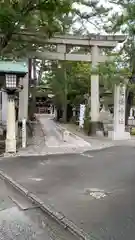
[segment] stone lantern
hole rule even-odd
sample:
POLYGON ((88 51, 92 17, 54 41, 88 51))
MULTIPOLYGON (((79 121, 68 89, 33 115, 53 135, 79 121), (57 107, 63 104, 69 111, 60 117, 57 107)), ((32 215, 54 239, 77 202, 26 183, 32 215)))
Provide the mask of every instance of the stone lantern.
POLYGON ((6 133, 6 153, 15 153, 16 151, 16 118, 15 105, 15 101, 16 93, 22 90, 23 88, 23 84, 22 80, 26 73, 26 66, 22 66, 22 64, 19 65, 18 62, 12 61, 4 61, 6 62, 1 61, 0 64, 0 77, 3 81, 2 86, 2 91, 6 93, 7 97, 7 121, 6 128, 7 126, 6 133))

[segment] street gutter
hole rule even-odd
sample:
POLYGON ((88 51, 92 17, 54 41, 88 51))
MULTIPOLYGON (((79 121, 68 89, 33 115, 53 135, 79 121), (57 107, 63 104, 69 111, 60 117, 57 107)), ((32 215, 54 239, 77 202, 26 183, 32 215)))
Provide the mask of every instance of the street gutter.
POLYGON ((36 205, 45 213, 50 217, 53 219, 62 226, 80 239, 85 240, 90 240, 90 236, 81 229, 74 224, 74 223, 61 213, 56 211, 55 209, 48 205, 47 205, 40 199, 34 194, 30 192, 24 187, 20 184, 18 183, 5 173, 4 172, 0 170, 0 178, 17 190, 24 196, 28 198, 30 201, 36 205))

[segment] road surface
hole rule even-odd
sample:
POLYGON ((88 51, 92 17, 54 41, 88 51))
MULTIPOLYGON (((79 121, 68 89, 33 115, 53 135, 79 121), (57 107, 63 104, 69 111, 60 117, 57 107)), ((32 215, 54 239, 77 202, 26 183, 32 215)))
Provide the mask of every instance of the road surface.
POLYGON ((43 156, 12 159, 5 159, 0 161, 0 168, 18 182, 30 191, 37 195, 40 199, 62 213, 89 234, 91 240, 135 240, 135 147, 125 147, 114 147, 104 150, 96 152, 88 152, 83 154, 55 156, 43 156), (101 198, 97 198, 101 195, 101 198))
POLYGON ((50 116, 52 115, 46 115, 42 114, 44 115, 38 115, 38 118, 42 126, 43 132, 44 130, 45 138, 45 142, 46 146, 51 147, 76 147, 78 146, 87 148, 85 149, 90 149, 91 145, 91 144, 87 142, 82 138, 78 136, 72 135, 74 134, 69 134, 68 137, 64 137, 63 132, 64 134, 64 130, 62 131, 61 127, 57 127, 59 126, 54 122, 52 117, 50 116))
POLYGON ((55 122, 54 123, 52 119, 51 121, 51 116, 45 115, 47 116, 43 115, 42 116, 41 114, 39 118, 45 133, 46 138, 45 136, 46 141, 45 142, 47 146, 61 146, 59 145, 63 144, 62 134, 59 134, 61 133, 57 130, 55 122))
POLYGON ((76 240, 76 237, 72 236, 70 233, 65 230, 51 219, 48 218, 48 216, 44 215, 42 211, 34 205, 33 205, 29 201, 10 186, 5 184, 3 180, 0 180, 0 240, 56 240, 54 239, 63 240, 76 240))

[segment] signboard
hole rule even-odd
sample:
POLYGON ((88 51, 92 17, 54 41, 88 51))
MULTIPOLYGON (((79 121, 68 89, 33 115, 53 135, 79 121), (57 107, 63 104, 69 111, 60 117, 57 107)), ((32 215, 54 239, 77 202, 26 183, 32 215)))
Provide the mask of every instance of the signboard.
POLYGON ((83 128, 84 123, 85 111, 85 105, 83 104, 80 105, 80 110, 79 123, 79 127, 83 128))
POLYGON ((119 84, 121 85, 115 85, 114 100, 114 129, 112 137, 115 140, 125 140, 130 139, 130 133, 125 131, 125 99, 126 85, 119 84))

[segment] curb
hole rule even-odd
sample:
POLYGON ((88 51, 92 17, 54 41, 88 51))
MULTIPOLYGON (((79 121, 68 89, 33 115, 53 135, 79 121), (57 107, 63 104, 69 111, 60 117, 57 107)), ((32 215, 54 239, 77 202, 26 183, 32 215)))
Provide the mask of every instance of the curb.
POLYGON ((9 176, 7 174, 0 170, 0 178, 2 179, 9 184, 14 188, 20 192, 20 193, 26 197, 31 201, 37 205, 38 205, 41 210, 47 214, 52 218, 58 223, 64 227, 64 228, 68 230, 74 235, 78 237, 83 240, 90 240, 89 236, 83 230, 78 227, 71 221, 67 218, 61 213, 56 211, 51 207, 47 205, 40 199, 35 195, 32 193, 31 193, 24 187, 15 181, 9 176))
POLYGON ((91 143, 90 143, 81 137, 74 133, 73 133, 69 130, 67 129, 69 128, 65 128, 60 125, 61 124, 56 123, 56 127, 61 134, 62 136, 64 132, 64 131, 68 131, 69 135, 76 139, 77 140, 82 140, 88 145, 90 146, 88 147, 92 146, 91 143))
POLYGON ((61 126, 59 125, 61 124, 56 123, 58 130, 63 133, 66 129, 69 133, 69 135, 70 135, 77 139, 81 139, 81 137, 80 137, 76 134, 73 133, 69 130, 68 129, 61 126))
POLYGON ((82 154, 85 153, 90 152, 90 153, 94 152, 98 152, 109 149, 110 148, 117 147, 119 146, 113 145, 108 145, 110 146, 105 146, 97 148, 94 148, 90 150, 88 150, 81 152, 82 154))
MULTIPOLYGON (((23 158, 30 157, 50 157, 55 156, 53 157, 58 156, 63 156, 67 155, 65 156, 76 155, 81 153, 83 152, 79 150, 78 152, 78 149, 80 148, 73 148, 75 149, 68 152, 60 151, 52 153, 51 152, 49 153, 37 153, 39 152, 33 153, 22 153, 18 154, 20 153, 12 154, 4 154, 0 155, 0 160, 6 158, 13 158, 11 159, 20 157, 22 158, 25 157, 23 158)), ((90 149, 86 150, 86 151, 90 151, 88 150, 90 149)))
POLYGON ((31 154, 31 152, 28 156, 28 154, 24 155, 26 154, 20 155, 22 154, 18 155, 15 155, 11 156, 13 155, 5 156, 0 156, 0 161, 6 158, 6 159, 9 158, 13 159, 18 158, 27 158, 31 157, 35 158, 33 157, 38 158, 36 157, 44 158, 45 160, 49 158, 50 157, 57 157, 55 156, 60 157, 67 155, 65 156, 70 156, 79 154, 82 152, 76 153, 78 152, 70 152, 68 153, 60 153, 46 154, 37 154, 39 153, 31 154))
POLYGON ((18 154, 20 153, 16 154, 1 154, 0 156, 0 160, 4 159, 5 158, 10 158, 14 159, 19 157, 20 158, 38 157, 48 157, 46 158, 50 157, 61 156, 66 156, 64 155, 69 156, 76 155, 88 152, 99 152, 99 151, 107 149, 113 147, 117 147, 120 145, 108 145, 110 146, 105 146, 94 148, 87 149, 83 150, 83 149, 78 151, 79 147, 74 150, 72 150, 68 152, 63 152, 47 153, 30 153, 18 154))

